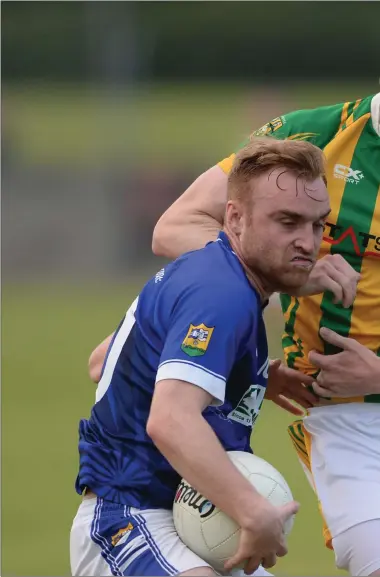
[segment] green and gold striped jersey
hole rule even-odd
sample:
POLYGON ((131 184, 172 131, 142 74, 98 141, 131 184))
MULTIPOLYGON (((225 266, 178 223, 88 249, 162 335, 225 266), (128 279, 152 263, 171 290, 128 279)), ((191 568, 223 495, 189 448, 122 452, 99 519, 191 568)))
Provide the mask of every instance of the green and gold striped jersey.
MULTIPOLYGON (((342 335, 352 337, 380 356, 380 103, 380 93, 359 100, 313 109, 295 111, 275 119, 254 132, 252 136, 271 135, 278 138, 307 140, 323 149, 327 163, 327 180, 332 210, 325 228, 320 257, 330 254, 341 254, 361 276, 353 306, 347 309, 333 303, 333 296, 329 292, 311 297, 297 298, 281 294, 281 301, 285 322, 285 330, 282 341, 287 364, 308 374, 315 374, 315 369, 308 360, 308 353, 313 349, 331 354, 338 351, 331 344, 322 341, 319 335, 319 327, 326 326, 342 335)), ((333 399, 333 402, 351 402, 355 401, 380 402, 380 395, 371 395, 363 398, 347 399, 333 399)), ((234 154, 218 163, 226 174, 230 171, 234 158, 234 154)))

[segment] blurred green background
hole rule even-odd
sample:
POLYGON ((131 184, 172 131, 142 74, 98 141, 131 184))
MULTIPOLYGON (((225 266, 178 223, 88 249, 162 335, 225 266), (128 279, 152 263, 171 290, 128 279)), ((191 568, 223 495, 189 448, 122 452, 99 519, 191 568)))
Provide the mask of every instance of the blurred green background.
MULTIPOLYGON (((378 91, 378 3, 303 2, 159 2, 7 2, 2 4, 2 491, 2 575, 69 575, 69 530, 80 500, 73 489, 77 468, 77 428, 79 419, 89 414, 96 389, 87 376, 87 359, 92 349, 114 329, 143 283, 166 262, 151 255, 152 228, 161 214, 200 173, 231 152, 253 130, 279 114, 295 109, 351 100, 378 91)), ((290 554, 275 567, 278 575, 337 575, 333 554, 324 548, 316 502, 295 456, 285 428, 292 418, 266 402, 253 437, 256 452, 274 464, 285 476, 302 506, 290 539, 290 554)), ((266 311, 271 356, 279 356, 282 319, 276 302, 266 311)))

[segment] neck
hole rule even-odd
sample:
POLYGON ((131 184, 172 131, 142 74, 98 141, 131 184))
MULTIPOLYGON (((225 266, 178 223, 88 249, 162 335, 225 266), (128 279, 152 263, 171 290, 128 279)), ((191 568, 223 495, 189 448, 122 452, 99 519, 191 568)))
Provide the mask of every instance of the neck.
POLYGON ((248 280, 253 287, 258 293, 260 297, 261 303, 264 304, 269 298, 273 294, 273 290, 269 289, 266 285, 264 280, 252 268, 248 266, 243 257, 238 237, 225 226, 223 230, 227 236, 230 243, 232 249, 236 255, 238 259, 244 270, 248 280))

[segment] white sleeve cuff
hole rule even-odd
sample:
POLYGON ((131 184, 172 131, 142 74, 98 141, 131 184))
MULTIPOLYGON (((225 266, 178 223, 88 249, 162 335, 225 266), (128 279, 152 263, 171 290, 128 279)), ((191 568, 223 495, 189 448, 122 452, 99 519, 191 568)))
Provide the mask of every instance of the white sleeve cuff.
POLYGON ((226 380, 223 376, 213 372, 193 362, 179 359, 164 361, 159 367, 157 372, 156 383, 163 380, 174 379, 185 381, 195 385, 210 393, 214 398, 211 404, 218 406, 224 403, 225 396, 226 380))

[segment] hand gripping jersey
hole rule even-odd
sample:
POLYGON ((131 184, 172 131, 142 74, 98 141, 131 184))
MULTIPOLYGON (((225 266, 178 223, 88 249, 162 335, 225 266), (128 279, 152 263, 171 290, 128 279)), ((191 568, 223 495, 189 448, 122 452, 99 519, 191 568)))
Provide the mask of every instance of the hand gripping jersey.
MULTIPOLYGON (((296 111, 274 119, 255 132, 253 136, 271 135, 277 138, 309 141, 323 149, 327 160, 327 177, 332 211, 325 228, 320 257, 330 254, 341 254, 361 276, 355 301, 352 307, 345 309, 340 304, 334 305, 332 294, 328 292, 312 297, 298 298, 281 295, 281 302, 285 320, 285 331, 283 337, 283 348, 288 365, 309 374, 315 374, 315 368, 308 362, 308 352, 313 349, 329 354, 336 353, 338 349, 322 341, 319 335, 319 327, 326 326, 342 335, 353 338, 380 356, 380 123, 380 93, 356 101, 313 109, 296 111)), ((334 399, 334 403, 355 401, 380 402, 380 395, 371 395, 363 398, 347 399, 334 399)), ((232 166, 234 154, 218 164, 227 174, 232 166)))
MULTIPOLYGON (((215 400, 203 413, 226 450, 250 451, 250 435, 264 397, 268 373, 268 350, 259 296, 250 284, 239 261, 230 246, 225 234, 221 233, 217 241, 210 243, 203 249, 186 254, 158 272, 146 285, 125 316, 115 334, 108 351, 90 419, 80 421, 79 432, 80 467, 76 485, 77 492, 81 494, 86 486, 104 499, 139 508, 171 508, 180 478, 147 435, 146 426, 156 382, 167 379, 176 379, 194 384, 208 391, 215 400)), ((185 384, 178 382, 178 396, 185 384)))

